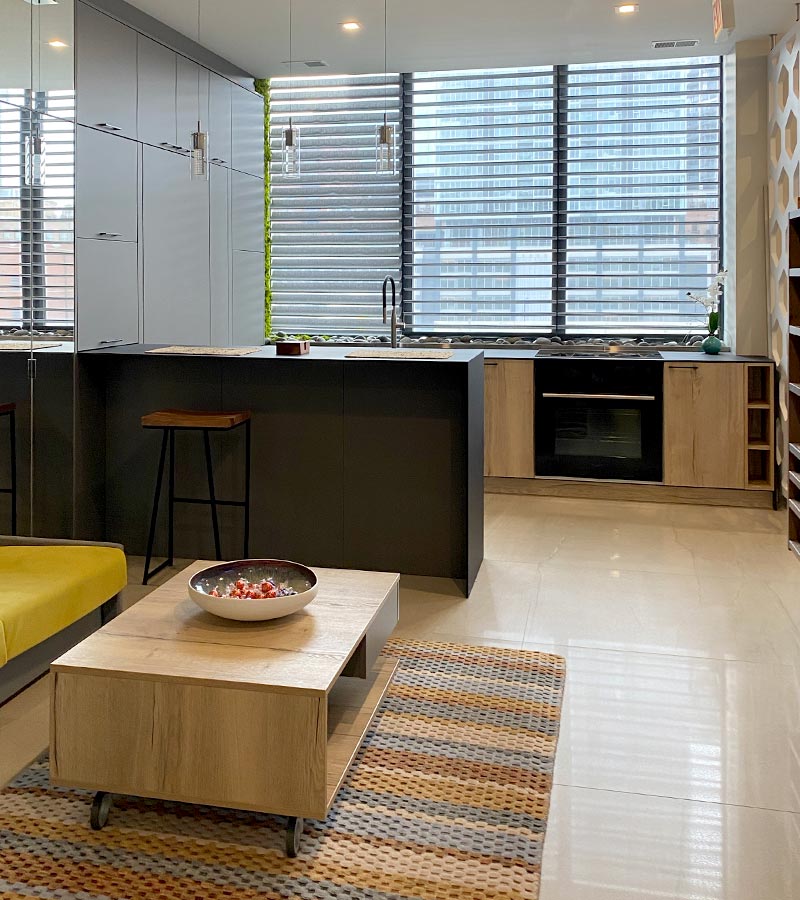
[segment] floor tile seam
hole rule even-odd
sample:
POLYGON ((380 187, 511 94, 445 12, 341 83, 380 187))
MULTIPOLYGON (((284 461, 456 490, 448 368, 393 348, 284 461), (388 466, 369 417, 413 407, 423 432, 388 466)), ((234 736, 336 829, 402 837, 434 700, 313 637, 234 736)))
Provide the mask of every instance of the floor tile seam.
POLYGON ((670 800, 683 803, 702 804, 707 806, 768 812, 791 816, 800 820, 800 809, 796 810, 781 809, 773 807, 752 804, 734 803, 726 801, 716 801, 659 793, 652 793, 640 791, 630 791, 599 787, 572 783, 554 779, 553 786, 567 788, 572 790, 589 791, 598 793, 656 799, 661 800, 670 800))

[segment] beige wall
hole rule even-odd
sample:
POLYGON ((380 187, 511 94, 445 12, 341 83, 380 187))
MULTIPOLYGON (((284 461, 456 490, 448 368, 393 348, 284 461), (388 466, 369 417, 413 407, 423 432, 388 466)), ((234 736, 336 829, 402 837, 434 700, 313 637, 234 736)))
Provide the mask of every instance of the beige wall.
POLYGON ((731 274, 726 300, 725 338, 737 353, 748 355, 767 355, 769 349, 766 201, 768 174, 768 154, 767 125, 769 116, 768 63, 769 41, 750 41, 737 44, 735 53, 726 58, 724 95, 725 113, 725 171, 724 194, 725 216, 725 263, 731 274))

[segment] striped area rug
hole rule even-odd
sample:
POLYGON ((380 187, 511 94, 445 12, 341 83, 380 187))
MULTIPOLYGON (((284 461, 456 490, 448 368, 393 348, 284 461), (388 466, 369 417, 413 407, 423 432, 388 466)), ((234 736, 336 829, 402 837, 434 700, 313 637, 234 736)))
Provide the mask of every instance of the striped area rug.
POLYGON ((527 651, 396 640, 388 644, 385 653, 401 659, 393 683, 329 816, 323 823, 307 821, 299 858, 292 860, 282 855, 284 820, 263 815, 130 798, 117 798, 107 828, 95 833, 88 827, 89 793, 49 788, 46 760, 27 768, 0 796, 0 897, 69 900, 223 900, 280 899, 319 900, 537 900, 565 672, 562 658, 527 651))

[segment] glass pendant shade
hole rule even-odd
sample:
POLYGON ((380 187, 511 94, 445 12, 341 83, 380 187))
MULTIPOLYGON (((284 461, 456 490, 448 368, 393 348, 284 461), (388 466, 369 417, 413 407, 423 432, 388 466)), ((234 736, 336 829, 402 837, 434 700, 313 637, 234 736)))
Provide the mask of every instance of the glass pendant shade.
POLYGON ((288 177, 299 177, 300 173, 300 155, 299 132, 290 119, 288 127, 283 130, 282 145, 282 166, 283 174, 288 177))
POLYGON ((46 163, 46 146, 38 128, 25 138, 26 151, 25 156, 25 186, 41 186, 45 185, 46 163))
POLYGON ((394 141, 395 139, 393 126, 388 123, 385 115, 383 123, 376 128, 376 172, 379 174, 395 174, 395 154, 394 141))
POLYGON ((197 179, 208 180, 209 175, 208 160, 208 133, 202 131, 200 122, 198 121, 196 132, 192 133, 191 140, 190 165, 190 174, 192 179, 197 179))

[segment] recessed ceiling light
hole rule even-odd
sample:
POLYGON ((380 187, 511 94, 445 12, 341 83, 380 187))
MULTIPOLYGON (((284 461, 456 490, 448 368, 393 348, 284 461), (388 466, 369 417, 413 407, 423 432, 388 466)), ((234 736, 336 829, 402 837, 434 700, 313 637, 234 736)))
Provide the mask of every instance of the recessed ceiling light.
POLYGON ((629 15, 637 13, 639 10, 639 4, 628 3, 626 4, 619 5, 615 7, 616 13, 620 15, 629 15))
POLYGON ((341 27, 343 31, 354 32, 359 31, 362 27, 360 23, 356 21, 347 21, 341 23, 341 27))
POLYGON ((48 45, 55 48, 65 48, 69 45, 67 43, 59 39, 49 40, 48 45))

